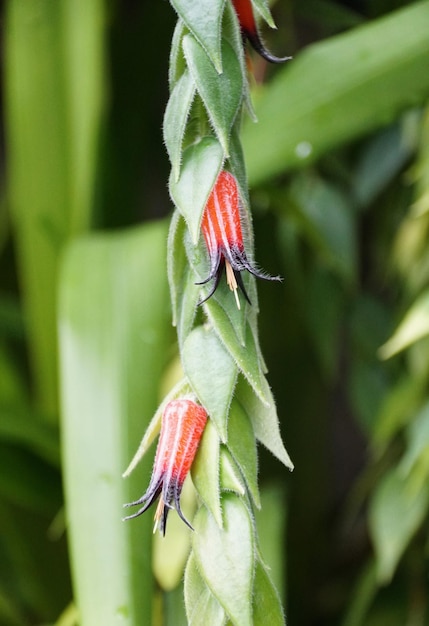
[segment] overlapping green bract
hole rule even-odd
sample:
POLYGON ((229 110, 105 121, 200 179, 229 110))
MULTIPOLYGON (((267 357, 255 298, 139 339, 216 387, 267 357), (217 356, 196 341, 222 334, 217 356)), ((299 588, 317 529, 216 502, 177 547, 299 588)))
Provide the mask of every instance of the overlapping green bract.
MULTIPOLYGON (((201 504, 193 523, 192 549, 185 575, 185 599, 189 624, 201 624, 201 611, 205 614, 204 623, 222 624, 227 620, 239 625, 264 624, 266 607, 276 624, 283 624, 283 615, 277 595, 264 567, 259 560, 257 548, 258 540, 251 506, 260 506, 257 478, 256 440, 260 441, 291 470, 292 465, 281 440, 274 401, 267 381, 257 333, 257 295, 253 276, 242 276, 254 306, 243 303, 240 311, 226 285, 222 283, 196 316, 201 289, 194 284, 207 275, 208 258, 200 233, 200 224, 207 200, 221 169, 228 168, 236 176, 246 211, 248 206, 247 182, 240 140, 240 123, 244 106, 249 108, 248 85, 239 25, 230 1, 210 3, 210 7, 185 0, 171 0, 179 15, 170 58, 170 96, 164 120, 164 136, 172 166, 169 188, 176 210, 171 223, 168 250, 168 269, 174 321, 177 329, 181 359, 186 380, 211 417, 191 473, 201 504)), ((259 1, 258 6, 264 16, 270 18, 265 3, 259 1)))

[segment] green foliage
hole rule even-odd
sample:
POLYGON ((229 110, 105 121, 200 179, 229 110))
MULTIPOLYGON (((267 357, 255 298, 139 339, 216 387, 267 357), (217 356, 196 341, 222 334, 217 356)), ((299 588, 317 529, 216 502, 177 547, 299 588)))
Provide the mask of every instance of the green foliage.
POLYGON ((7 183, 0 198, 0 624, 343 624, 347 626, 428 622, 427 524, 429 516, 428 322, 427 289, 429 284, 429 4, 372 0, 366 3, 252 1, 265 39, 294 57, 285 67, 270 68, 251 56, 255 79, 249 78, 239 28, 230 0, 108 4, 102 0, 8 0, 1 9, 4 24, 4 89, 7 168, 0 178, 7 183), (163 408, 168 400, 195 392, 211 415, 182 497, 183 511, 196 529, 192 534, 173 511, 166 538, 151 536, 151 514, 122 523, 122 505, 140 496, 147 485, 163 408), (226 166, 238 180, 245 214, 248 215, 250 256, 284 279, 283 284, 261 284, 258 295, 253 277, 243 278, 253 305, 238 309, 226 284, 201 307, 195 308, 208 287, 194 285, 207 276, 206 252, 200 238, 201 213, 220 170, 226 166), (168 234, 164 219, 171 210, 167 192, 168 156, 172 167, 168 187, 175 209, 168 234), (98 225, 129 225, 131 229, 91 232, 98 225), (179 18, 167 58, 176 12, 179 18), (282 444, 283 434, 297 471, 282 444), (253 122, 250 90, 258 120, 253 122))

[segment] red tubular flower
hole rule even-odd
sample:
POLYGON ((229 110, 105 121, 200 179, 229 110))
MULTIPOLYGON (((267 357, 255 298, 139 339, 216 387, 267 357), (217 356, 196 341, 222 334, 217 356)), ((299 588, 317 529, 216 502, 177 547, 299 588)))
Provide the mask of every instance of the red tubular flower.
POLYGON ((248 39, 255 51, 266 60, 272 63, 281 63, 290 59, 293 57, 277 57, 270 53, 265 47, 261 39, 256 23, 252 7, 251 0, 232 0, 233 5, 238 17, 243 37, 248 39))
POLYGON ((165 408, 163 413, 161 429, 151 480, 148 488, 141 498, 123 506, 128 507, 143 504, 141 508, 134 514, 124 518, 126 520, 137 517, 146 511, 160 495, 160 499, 155 514, 154 532, 159 524, 160 532, 165 536, 167 518, 169 510, 175 508, 179 516, 189 527, 193 529, 182 513, 180 503, 180 497, 184 481, 191 467, 207 420, 207 414, 204 408, 188 398, 170 401, 165 408))
POLYGON ((241 220, 242 208, 237 183, 233 175, 226 171, 222 171, 219 175, 206 205, 201 226, 210 259, 210 272, 206 279, 195 284, 202 285, 214 279, 213 287, 207 296, 198 303, 201 304, 210 298, 217 289, 224 268, 225 266, 227 282, 230 288, 234 293, 238 309, 240 306, 237 289, 239 287, 247 301, 251 304, 250 300, 244 286, 240 272, 246 270, 258 278, 269 280, 282 280, 279 276, 270 276, 256 269, 249 263, 244 248, 241 220))

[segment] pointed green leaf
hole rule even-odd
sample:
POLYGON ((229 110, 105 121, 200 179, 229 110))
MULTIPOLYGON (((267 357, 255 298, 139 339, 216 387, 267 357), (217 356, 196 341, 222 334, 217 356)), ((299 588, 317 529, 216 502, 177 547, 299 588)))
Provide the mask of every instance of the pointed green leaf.
POLYGON ((256 444, 252 426, 247 415, 239 403, 234 400, 231 405, 230 415, 228 422, 228 438, 227 445, 233 457, 237 463, 245 479, 248 488, 257 507, 260 508, 260 502, 257 478, 258 466, 256 444))
POLYGON ((186 69, 186 63, 183 52, 182 45, 182 38, 188 31, 183 21, 179 17, 173 35, 170 53, 169 64, 169 72, 168 76, 170 92, 173 88, 177 81, 186 69))
POLYGON ((217 72, 222 72, 222 67, 221 46, 220 42, 221 36, 221 23, 225 0, 197 0, 170 0, 175 10, 200 44, 204 49, 216 69, 217 72))
POLYGON ((171 94, 165 111, 163 128, 164 138, 167 150, 172 166, 173 176, 176 183, 179 178, 182 152, 182 145, 185 129, 191 106, 195 93, 195 85, 188 71, 185 71, 176 84, 171 94))
POLYGON ((429 334, 429 290, 426 290, 414 303, 408 311, 391 338, 379 349, 379 353, 382 358, 387 359, 408 347, 429 334))
POLYGON ((236 390, 236 397, 251 420, 256 438, 282 462, 288 469, 293 470, 293 464, 282 442, 275 402, 268 384, 264 377, 264 394, 269 400, 269 406, 264 405, 243 378, 239 378, 236 390))
POLYGON ((254 335, 248 323, 246 327, 245 345, 239 344, 233 327, 229 319, 225 316, 211 316, 211 310, 207 307, 208 316, 216 332, 228 351, 236 361, 237 365, 249 382, 255 392, 263 403, 269 406, 270 400, 266 393, 266 386, 261 363, 259 357, 259 351, 255 342, 254 335))
POLYGON ((176 206, 185 219, 195 245, 199 240, 201 218, 209 196, 222 166, 224 156, 222 148, 217 140, 212 137, 205 137, 184 151, 180 179, 176 182, 173 176, 170 177, 169 186, 171 196, 176 206))
POLYGON ((285 626, 285 621, 279 597, 277 592, 265 568, 258 559, 256 564, 253 601, 253 626, 264 626, 268 624, 271 626, 285 626))
POLYGON ((240 496, 246 496, 246 490, 243 478, 236 463, 225 445, 221 446, 220 463, 220 481, 222 490, 233 492, 240 496))
POLYGON ((403 477, 398 469, 394 467, 378 485, 370 504, 369 515, 369 526, 376 553, 378 578, 381 583, 389 582, 394 573, 399 560, 427 513, 429 502, 429 491, 426 484, 416 493, 407 481, 407 477, 403 477))
POLYGON ((216 426, 222 441, 226 440, 228 414, 237 376, 237 369, 233 360, 221 343, 213 330, 209 330, 201 326, 194 329, 187 338, 184 344, 182 356, 184 370, 194 391, 216 426))
POLYGON ((218 433, 211 420, 208 420, 191 469, 192 478, 195 488, 204 504, 209 510, 220 527, 223 525, 220 501, 219 474, 219 450, 220 442, 218 433))
POLYGON ((254 567, 254 541, 252 524, 247 510, 240 498, 232 494, 224 494, 222 500, 224 519, 224 528, 220 529, 213 518, 203 505, 199 510, 195 518, 195 532, 192 537, 193 550, 198 570, 213 594, 231 618, 232 622, 241 626, 252 626, 252 595, 254 567))
POLYGON ((184 591, 187 617, 189 626, 224 626, 225 622, 225 612, 208 588, 198 571, 196 564, 194 555, 191 553, 186 566, 184 582, 184 591))
POLYGON ((227 156, 229 152, 229 138, 233 124, 239 110, 243 94, 243 76, 240 64, 231 46, 226 40, 222 41, 223 74, 218 74, 201 46, 189 33, 184 37, 183 47, 188 66, 208 113, 211 123, 227 156))
POLYGON ((429 96, 429 74, 427 70, 429 59, 429 6, 427 2, 414 2, 408 6, 360 27, 306 48, 290 63, 279 70, 275 79, 263 92, 257 102, 256 111, 259 123, 246 122, 243 128, 243 142, 250 184, 257 184, 290 168, 303 167, 335 147, 387 124, 397 118, 400 112, 426 102, 429 96))
POLYGON ((276 28, 269 6, 267 0, 252 0, 253 5, 261 16, 271 28, 276 28))
POLYGON ((177 326, 177 331, 180 347, 182 347, 184 340, 191 330, 197 309, 197 303, 199 299, 199 289, 195 286, 193 273, 189 267, 185 250, 184 243, 185 233, 187 233, 186 225, 179 212, 175 211, 171 220, 167 248, 167 267, 172 305, 173 319, 173 325, 177 326))

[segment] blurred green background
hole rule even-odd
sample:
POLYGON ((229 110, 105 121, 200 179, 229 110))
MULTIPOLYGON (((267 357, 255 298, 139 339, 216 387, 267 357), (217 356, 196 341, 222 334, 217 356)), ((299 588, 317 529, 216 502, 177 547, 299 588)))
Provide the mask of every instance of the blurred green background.
MULTIPOLYGON (((392 0, 279 0, 272 6, 278 31, 263 30, 267 44, 277 55, 294 54, 293 62, 273 68, 253 56, 253 97, 260 124, 244 119, 243 140, 250 183, 258 264, 272 273, 284 275, 283 285, 259 284, 261 341, 278 407, 284 441, 296 467, 291 475, 261 448, 259 467, 264 509, 256 516, 262 544, 292 625, 421 625, 429 623, 428 535, 429 499, 429 246, 429 3, 392 0)), ((0 625, 185 624, 180 579, 188 538, 172 526, 168 550, 152 543, 150 514, 135 524, 121 524, 122 504, 140 494, 148 482, 152 458, 145 460, 130 481, 120 479, 174 373, 177 350, 171 320, 165 261, 168 216, 172 209, 167 190, 169 166, 162 139, 162 118, 168 95, 168 55, 176 17, 168 2, 85 0, 7 0, 1 5, 2 63, 2 132, 0 217, 0 625)))

